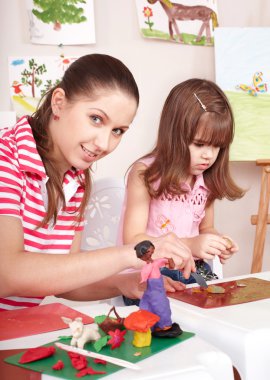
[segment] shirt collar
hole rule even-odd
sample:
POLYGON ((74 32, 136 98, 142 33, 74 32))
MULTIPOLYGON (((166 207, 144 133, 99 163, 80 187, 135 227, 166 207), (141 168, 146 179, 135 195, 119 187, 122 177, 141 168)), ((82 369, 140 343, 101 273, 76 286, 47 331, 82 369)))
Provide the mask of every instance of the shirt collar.
POLYGON ((66 203, 74 196, 85 177, 83 170, 79 170, 74 168, 68 170, 65 174, 63 184, 63 189, 66 203))
POLYGON ((34 140, 32 129, 28 121, 28 116, 23 116, 17 123, 14 128, 14 135, 17 146, 18 156, 18 160, 21 170, 27 172, 33 173, 37 175, 43 179, 47 179, 47 177, 43 163, 39 154, 37 150, 35 139, 34 140))
MULTIPOLYGON (((196 190, 201 187, 205 189, 205 190, 209 190, 208 189, 205 184, 203 176, 203 174, 198 174, 200 175, 196 176, 195 182, 192 191, 196 190)), ((183 190, 186 190, 191 191, 191 188, 189 184, 185 183, 183 183, 181 187, 182 187, 183 190)))

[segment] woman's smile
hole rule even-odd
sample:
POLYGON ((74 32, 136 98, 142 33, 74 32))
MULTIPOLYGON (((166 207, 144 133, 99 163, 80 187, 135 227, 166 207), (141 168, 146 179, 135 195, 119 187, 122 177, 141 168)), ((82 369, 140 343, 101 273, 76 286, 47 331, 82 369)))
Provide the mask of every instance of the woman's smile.
POLYGON ((92 152, 82 145, 81 144, 82 149, 87 155, 88 157, 92 158, 96 158, 98 155, 92 152))

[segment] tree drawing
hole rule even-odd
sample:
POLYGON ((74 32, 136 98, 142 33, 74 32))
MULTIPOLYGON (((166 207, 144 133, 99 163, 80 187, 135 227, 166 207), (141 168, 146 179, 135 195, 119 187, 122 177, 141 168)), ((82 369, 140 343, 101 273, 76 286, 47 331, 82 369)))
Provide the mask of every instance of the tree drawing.
POLYGON ((60 83, 60 79, 56 79, 56 80, 54 83, 53 81, 49 79, 49 80, 47 79, 45 84, 44 85, 43 89, 39 92, 41 92, 41 96, 42 98, 45 94, 46 93, 51 89, 60 83))
POLYGON ((28 63, 29 65, 29 69, 25 68, 21 73, 21 83, 26 86, 31 86, 32 96, 34 99, 35 97, 35 88, 40 86, 42 83, 42 79, 39 77, 46 72, 47 72, 46 66, 44 64, 38 65, 35 61, 34 59, 30 59, 28 63))
POLYGON ((87 19, 84 15, 84 9, 78 6, 79 3, 86 4, 86 0, 33 0, 34 6, 35 6, 42 10, 34 9, 33 8, 32 12, 36 17, 44 23, 48 24, 53 23, 54 27, 52 28, 58 32, 61 28, 61 24, 69 24, 85 22, 87 19))

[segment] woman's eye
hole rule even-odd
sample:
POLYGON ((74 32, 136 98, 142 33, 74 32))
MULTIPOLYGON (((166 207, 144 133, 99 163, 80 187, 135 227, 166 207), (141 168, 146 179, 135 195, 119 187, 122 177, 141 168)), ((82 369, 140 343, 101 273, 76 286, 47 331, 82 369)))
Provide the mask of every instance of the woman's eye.
POLYGON ((91 117, 90 115, 90 119, 96 124, 100 124, 102 122, 102 118, 96 115, 92 115, 91 117))
POLYGON ((113 130, 114 135, 119 136, 120 136, 125 133, 125 130, 124 130, 120 128, 117 128, 113 130))

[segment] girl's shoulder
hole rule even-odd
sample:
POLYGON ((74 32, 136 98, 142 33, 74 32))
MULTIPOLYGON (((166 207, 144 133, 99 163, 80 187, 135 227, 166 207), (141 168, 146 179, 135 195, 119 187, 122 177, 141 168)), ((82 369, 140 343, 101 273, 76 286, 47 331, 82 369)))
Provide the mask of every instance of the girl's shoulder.
POLYGON ((140 158, 132 164, 128 171, 128 176, 140 173, 148 168, 154 160, 154 158, 152 157, 144 157, 140 158))
POLYGON ((150 157, 146 157, 140 158, 140 159, 135 162, 137 163, 141 163, 148 167, 154 162, 154 157, 152 156, 148 156, 150 157))

